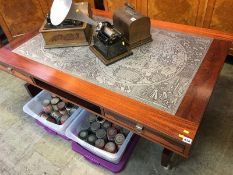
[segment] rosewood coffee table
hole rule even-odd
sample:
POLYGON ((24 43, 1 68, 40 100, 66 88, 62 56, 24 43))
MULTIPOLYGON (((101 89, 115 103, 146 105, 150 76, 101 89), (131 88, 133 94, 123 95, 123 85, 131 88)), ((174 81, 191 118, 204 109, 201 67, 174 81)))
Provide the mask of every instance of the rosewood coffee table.
MULTIPOLYGON (((133 50, 134 54, 127 58, 110 66, 106 67, 89 51, 88 47, 82 48, 71 48, 47 50, 43 49, 43 40, 40 34, 36 31, 19 38, 12 41, 5 47, 0 49, 0 69, 9 73, 29 83, 31 87, 37 87, 49 91, 106 119, 123 127, 127 128, 135 133, 164 147, 161 159, 161 165, 167 167, 171 156, 173 152, 187 158, 201 122, 206 107, 215 85, 216 81, 224 63, 225 58, 228 53, 233 36, 228 34, 216 31, 160 21, 152 20, 152 30, 153 42, 133 50)), ((105 12, 94 10, 95 16, 111 17, 111 14, 105 12)), ((30 88, 32 92, 36 88, 30 88)))

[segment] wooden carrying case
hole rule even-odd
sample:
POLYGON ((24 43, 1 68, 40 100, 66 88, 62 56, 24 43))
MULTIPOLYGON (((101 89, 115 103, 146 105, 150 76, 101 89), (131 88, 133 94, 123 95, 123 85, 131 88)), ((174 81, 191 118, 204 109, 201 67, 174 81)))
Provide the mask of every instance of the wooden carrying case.
POLYGON ((116 29, 124 35, 127 43, 130 48, 134 48, 141 45, 146 43, 152 41, 151 35, 150 32, 151 23, 150 22, 150 18, 139 13, 135 11, 133 7, 126 5, 124 7, 120 8, 114 12, 113 17, 113 24, 116 29))

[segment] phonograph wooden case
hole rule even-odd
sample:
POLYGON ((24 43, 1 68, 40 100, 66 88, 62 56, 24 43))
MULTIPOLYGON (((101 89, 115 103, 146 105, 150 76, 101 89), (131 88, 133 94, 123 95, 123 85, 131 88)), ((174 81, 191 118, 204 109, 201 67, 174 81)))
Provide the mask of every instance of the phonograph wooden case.
POLYGON ((113 24, 116 29, 123 34, 126 40, 127 45, 131 48, 135 48, 136 47, 152 41, 152 38, 150 32, 151 25, 150 18, 141 14, 134 9, 131 5, 126 3, 125 6, 122 7, 115 11, 113 15, 113 24))
MULTIPOLYGON (((92 35, 92 26, 84 22, 76 21, 78 20, 69 19, 69 14, 68 14, 66 19, 59 25, 54 27, 51 23, 50 19, 50 15, 48 14, 47 18, 40 29, 40 33, 42 33, 45 43, 45 48, 64 47, 74 46, 89 45, 91 41, 92 35)), ((73 3, 70 11, 74 10, 74 12, 78 9, 82 11, 86 16, 92 17, 92 14, 90 6, 87 2, 84 2, 80 3, 73 3)))

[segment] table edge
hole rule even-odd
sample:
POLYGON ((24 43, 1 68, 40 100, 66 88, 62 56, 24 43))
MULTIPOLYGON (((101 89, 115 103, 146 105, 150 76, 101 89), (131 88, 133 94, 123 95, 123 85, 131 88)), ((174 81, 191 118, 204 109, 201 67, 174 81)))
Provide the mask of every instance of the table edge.
MULTIPOLYGON (((183 130, 187 130, 191 132, 185 136, 194 139, 199 126, 200 120, 193 120, 192 117, 185 118, 182 114, 177 112, 176 115, 172 115, 166 112, 157 109, 153 107, 135 100, 129 98, 123 95, 116 93, 104 88, 99 86, 62 72, 45 65, 41 64, 19 55, 12 53, 11 54, 11 50, 18 46, 32 37, 38 33, 38 30, 28 34, 23 37, 14 40, 9 44, 0 50, 0 62, 8 66, 12 66, 16 69, 31 76, 34 76, 46 82, 48 82, 57 87, 57 83, 61 83, 63 81, 53 75, 62 75, 62 77, 67 77, 72 83, 62 87, 63 90, 74 95, 81 97, 92 103, 99 105, 104 108, 106 108, 116 113, 121 115, 126 116, 130 119, 138 123, 145 123, 149 127, 158 130, 162 133, 171 137, 178 140, 182 140, 179 136, 179 134, 183 134, 183 130), (100 90, 105 96, 101 102, 95 99, 96 95, 92 93, 86 94, 79 92, 82 90, 87 88, 87 87, 100 90), (79 88, 71 90, 69 89, 76 83, 83 87, 80 89, 79 88), (117 105, 113 105, 102 101, 107 101, 105 100, 109 100, 113 103, 117 101, 117 105), (126 108, 124 104, 126 100, 130 105, 126 108), (143 115, 150 116, 145 119, 142 118, 143 115), (137 113, 135 113, 135 104, 137 107, 137 113), (30 69, 28 69, 27 65, 30 65, 30 69), (50 73, 45 74, 46 70, 50 73), (115 98, 108 98, 112 97, 112 94, 115 98), (16 60, 19 58, 20 62, 16 60), (91 98, 92 95, 95 98, 91 98)), ((170 29, 178 31, 182 25, 178 25, 176 24, 152 20, 152 26, 166 29, 170 30, 170 29), (169 24, 173 24, 173 27, 169 28, 169 24)), ((194 31, 198 34, 206 36, 204 33, 208 32, 207 36, 215 37, 217 34, 218 38, 220 35, 205 29, 200 31, 207 31, 205 32, 201 32, 201 34, 199 30, 194 31)), ((217 76, 221 70, 221 66, 220 66, 215 77, 210 95, 206 99, 206 105, 207 105, 215 83, 217 79, 217 76)), ((110 17, 108 13, 101 11, 97 11, 95 10, 93 14, 108 17, 110 17)), ((226 38, 227 41, 220 41, 224 43, 230 43, 229 38, 233 40, 233 36, 227 34, 220 38, 226 38)), ((188 31, 194 28, 192 26, 191 29, 187 30, 188 33, 193 33, 188 31)), ((223 57, 221 60, 221 64, 223 64, 223 57)), ((203 113, 201 111, 200 116, 202 117, 203 113)), ((186 28, 190 28, 190 26, 185 26, 186 28)), ((186 32, 186 30, 182 30, 182 32, 186 32)), ((205 56, 204 60, 208 59, 205 56)), ((215 43, 217 40, 214 40, 215 43)), ((204 65, 203 63, 201 67, 204 65)), ((195 80, 196 74, 194 78, 195 80)), ((182 104, 184 100, 182 100, 182 104)))
POLYGON ((160 110, 148 105, 132 99, 126 96, 116 93, 87 81, 86 81, 50 67, 34 61, 22 56, 18 55, 14 53, 9 50, 2 48, 0 51, 0 63, 5 65, 10 66, 19 71, 32 77, 36 77, 42 81, 48 83, 65 91, 71 94, 82 98, 92 103, 107 109, 119 115, 126 116, 130 119, 138 123, 144 124, 151 128, 158 130, 167 135, 170 135, 177 139, 180 139, 177 133, 182 133, 184 129, 189 130, 190 132, 190 138, 194 138, 197 128, 197 123, 181 118, 160 110), (103 96, 99 96, 95 92, 99 92, 103 96), (141 116, 149 116, 145 118, 141 116), (129 104, 125 105, 126 101, 129 104))

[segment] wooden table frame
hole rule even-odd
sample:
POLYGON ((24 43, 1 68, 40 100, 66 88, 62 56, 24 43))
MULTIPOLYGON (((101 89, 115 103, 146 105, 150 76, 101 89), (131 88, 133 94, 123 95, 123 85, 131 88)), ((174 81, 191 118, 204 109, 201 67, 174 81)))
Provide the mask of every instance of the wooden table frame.
MULTIPOLYGON (((11 52, 12 50, 38 33, 37 31, 26 35, 24 37, 16 39, 0 50, 0 69, 9 73, 19 78, 36 87, 50 91, 67 100, 88 110, 128 129, 147 139, 160 144, 165 148, 162 154, 161 164, 166 167, 173 152, 187 158, 190 152, 191 144, 182 141, 184 136, 194 141, 204 112, 207 105, 217 79, 224 63, 225 58, 229 50, 233 35, 212 30, 165 22, 152 20, 152 27, 195 34, 214 38, 213 42, 200 67, 186 93, 175 115, 172 115, 145 104, 91 83, 55 69, 18 55, 11 52)), ((110 13, 94 10, 95 15, 107 17, 111 17, 110 13)))

